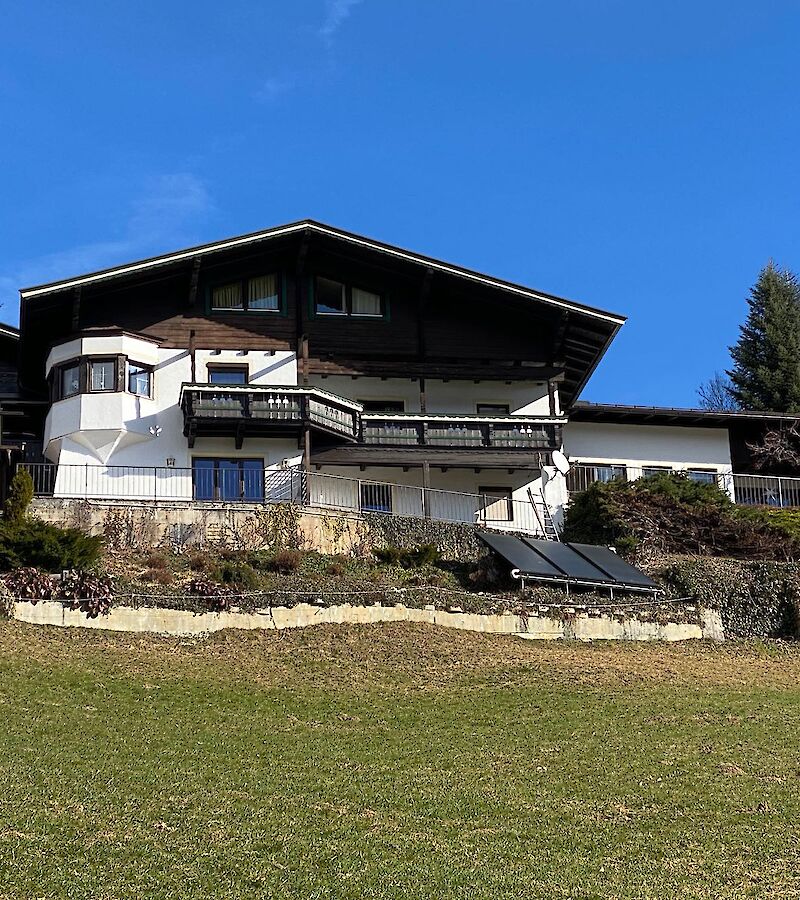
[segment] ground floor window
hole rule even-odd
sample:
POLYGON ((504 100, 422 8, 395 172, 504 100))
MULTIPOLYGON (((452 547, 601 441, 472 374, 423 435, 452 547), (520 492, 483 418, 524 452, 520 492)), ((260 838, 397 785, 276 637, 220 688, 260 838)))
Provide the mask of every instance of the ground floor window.
POLYGON ((673 470, 667 466, 644 466, 642 469, 642 477, 647 478, 663 474, 670 474, 673 470))
POLYGON ((715 484, 717 480, 716 472, 707 470, 686 470, 686 477, 691 480, 702 483, 715 484))
POLYGON ((491 521, 509 521, 513 519, 512 489, 504 487, 482 486, 477 489, 483 500, 483 519, 491 521))
POLYGON ((368 483, 360 482, 360 506, 362 511, 392 513, 392 489, 390 484, 368 483))
POLYGON ((192 462, 194 496, 196 500, 249 501, 260 501, 264 499, 264 460, 252 459, 196 458, 192 462))

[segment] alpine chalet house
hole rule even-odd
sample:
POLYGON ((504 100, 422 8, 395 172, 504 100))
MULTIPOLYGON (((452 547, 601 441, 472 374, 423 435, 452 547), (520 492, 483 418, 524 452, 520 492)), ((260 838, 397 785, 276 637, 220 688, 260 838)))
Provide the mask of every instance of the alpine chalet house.
POLYGON ((190 501, 270 501, 306 491, 305 502, 315 505, 411 514, 466 521, 485 520, 537 530, 554 451, 562 448, 565 415, 622 324, 621 317, 307 220, 22 290, 20 385, 50 403, 42 442, 46 464, 34 469, 37 490, 61 497, 190 501))
POLYGON ((290 500, 318 508, 414 515, 552 535, 569 494, 594 481, 676 469, 701 480, 715 480, 733 492, 731 457, 732 426, 763 427, 746 416, 576 403, 581 391, 625 320, 620 316, 307 220, 21 290, 19 394, 46 411, 40 464, 28 462, 38 495, 111 501, 259 503, 290 500))

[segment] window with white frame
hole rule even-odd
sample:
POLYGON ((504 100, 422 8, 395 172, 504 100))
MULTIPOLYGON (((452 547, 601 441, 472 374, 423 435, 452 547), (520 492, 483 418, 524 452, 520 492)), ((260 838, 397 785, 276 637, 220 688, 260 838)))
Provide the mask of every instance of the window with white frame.
POLYGON ((91 392, 110 392, 116 390, 116 360, 112 359, 91 359, 89 364, 90 372, 89 384, 91 392))
POLYGON ((136 363, 128 361, 127 366, 127 389, 129 393, 142 397, 152 397, 152 368, 136 363))

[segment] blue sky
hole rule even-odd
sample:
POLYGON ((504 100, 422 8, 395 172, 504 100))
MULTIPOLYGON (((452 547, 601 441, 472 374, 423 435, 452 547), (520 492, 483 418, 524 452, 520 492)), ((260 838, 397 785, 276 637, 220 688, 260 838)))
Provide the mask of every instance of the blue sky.
POLYGON ((800 102, 800 6, 799 2, 579 0, 329 0, 190 2, 35 2, 3 5, 0 60, 0 317, 16 322, 18 287, 307 216, 629 316, 628 322, 583 395, 588 400, 693 406, 697 383, 728 364, 727 347, 736 337, 749 287, 768 258, 799 270, 800 102))

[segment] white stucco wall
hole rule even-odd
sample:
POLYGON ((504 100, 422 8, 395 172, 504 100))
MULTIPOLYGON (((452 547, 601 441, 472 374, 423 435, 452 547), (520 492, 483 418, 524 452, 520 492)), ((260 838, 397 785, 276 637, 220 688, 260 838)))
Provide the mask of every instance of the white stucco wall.
POLYGON ((657 425, 612 424, 581 422, 569 422, 564 429, 564 449, 572 463, 599 462, 627 465, 633 469, 644 466, 668 466, 675 469, 699 468, 727 472, 732 471, 728 429, 657 425))
MULTIPOLYGON (((192 495, 191 465, 194 457, 261 458, 268 469, 300 464, 301 454, 296 439, 247 439, 241 449, 236 451, 234 438, 198 438, 191 450, 183 433, 183 414, 178 403, 182 385, 192 381, 191 355, 185 348, 165 348, 129 335, 77 338, 52 349, 47 368, 82 355, 122 355, 154 367, 152 398, 137 397, 127 393, 85 393, 53 403, 44 429, 47 456, 60 464, 55 492, 59 496, 106 496, 132 500, 157 495, 159 499, 190 499, 192 495), (117 470, 105 475, 101 467, 135 467, 138 472, 117 470)), ((426 389, 428 414, 476 415, 477 403, 507 404, 512 414, 535 417, 550 415, 547 385, 536 381, 513 383, 427 380, 426 389)), ((433 470, 432 488, 455 494, 476 494, 481 486, 512 488, 516 523, 532 531, 536 522, 526 490, 531 487, 538 501, 542 478, 529 472, 485 469, 479 473, 471 469, 433 470)), ((297 356, 291 351, 241 351, 198 348, 195 352, 194 382, 207 383, 209 365, 247 365, 250 384, 297 386, 297 356)), ((353 378, 337 376, 311 379, 314 385, 345 398, 402 400, 408 413, 419 413, 419 383, 410 379, 353 378)), ((421 486, 421 470, 403 472, 402 468, 375 468, 364 471, 351 467, 328 468, 324 470, 349 477, 350 484, 327 485, 327 492, 358 503, 357 479, 421 486)), ((432 498, 437 517, 471 521, 470 501, 443 494, 432 498)), ((393 502, 397 511, 417 515, 420 494, 398 489, 393 502)), ((548 503, 555 509, 562 503, 558 484, 550 484, 546 490, 548 503)))
MULTIPOLYGON (((546 383, 532 381, 507 383, 501 382, 444 381, 426 378, 426 412, 430 414, 447 413, 455 415, 475 415, 477 404, 508 404, 511 415, 548 416, 550 412, 546 383)), ((381 400, 404 401, 406 413, 420 413, 419 382, 408 379, 335 376, 312 376, 309 382, 344 397, 355 400, 381 400)))

